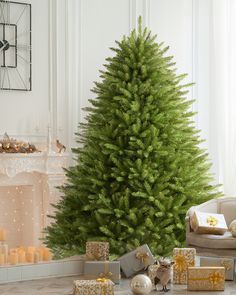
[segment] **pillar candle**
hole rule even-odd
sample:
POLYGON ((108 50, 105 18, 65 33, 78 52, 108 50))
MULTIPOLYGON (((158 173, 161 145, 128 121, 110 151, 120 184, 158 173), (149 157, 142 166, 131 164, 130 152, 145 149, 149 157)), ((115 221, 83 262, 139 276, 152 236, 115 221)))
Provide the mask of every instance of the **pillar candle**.
POLYGON ((6 230, 4 229, 0 229, 0 241, 5 241, 6 239, 6 230))
POLYGON ((9 251, 10 254, 15 253, 17 253, 17 251, 18 253, 17 248, 11 248, 9 251))
POLYGON ((39 261, 43 261, 43 257, 44 249, 43 249, 39 247, 39 249, 38 247, 36 251, 39 255, 39 261))
POLYGON ((36 248, 37 247, 29 246, 31 247, 27 247, 27 252, 35 252, 36 248))
POLYGON ((6 261, 5 256, 6 258, 5 254, 0 254, 0 266, 5 265, 6 261))
POLYGON ((18 251, 19 264, 20 263, 25 263, 26 261, 26 254, 24 250, 22 250, 18 251))
POLYGON ((18 253, 13 253, 13 251, 10 255, 9 260, 10 264, 14 265, 18 264, 18 253))
POLYGON ((34 252, 27 252, 26 255, 26 261, 29 263, 33 263, 34 261, 34 252))
POLYGON ((38 263, 39 261, 39 256, 40 256, 39 252, 34 252, 34 263, 38 263))
POLYGON ((52 254, 48 248, 45 248, 44 251, 43 255, 43 259, 44 261, 48 261, 52 260, 52 254))
POLYGON ((17 248, 18 252, 22 251, 26 252, 27 250, 27 248, 23 246, 20 246, 17 248))
POLYGON ((4 244, 0 245, 0 254, 4 254, 7 258, 8 252, 8 245, 7 244, 4 244))

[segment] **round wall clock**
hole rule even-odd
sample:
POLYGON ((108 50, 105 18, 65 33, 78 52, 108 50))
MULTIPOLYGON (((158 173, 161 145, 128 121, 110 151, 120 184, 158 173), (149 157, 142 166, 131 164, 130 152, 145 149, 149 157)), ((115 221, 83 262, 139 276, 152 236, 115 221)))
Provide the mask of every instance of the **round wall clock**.
POLYGON ((32 91, 32 59, 31 44, 32 40, 31 33, 31 4, 27 3, 0 0, 0 90, 11 90, 32 91))

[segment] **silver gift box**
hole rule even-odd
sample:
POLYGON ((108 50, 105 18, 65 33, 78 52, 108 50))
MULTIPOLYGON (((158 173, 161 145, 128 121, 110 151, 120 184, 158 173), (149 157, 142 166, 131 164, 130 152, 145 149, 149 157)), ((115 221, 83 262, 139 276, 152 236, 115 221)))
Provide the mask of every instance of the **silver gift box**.
POLYGON ((225 267, 225 280, 233 281, 235 276, 235 262, 234 258, 228 257, 200 257, 200 266, 221 266, 225 267))
POLYGON ((105 277, 111 280, 114 284, 119 284, 120 280, 120 261, 85 261, 84 266, 84 276, 88 278, 92 278, 105 277))
POLYGON ((147 244, 144 245, 139 247, 133 251, 128 253, 124 255, 117 259, 120 261, 120 265, 123 272, 126 277, 129 277, 133 275, 147 267, 152 264, 154 264, 155 260, 147 244))

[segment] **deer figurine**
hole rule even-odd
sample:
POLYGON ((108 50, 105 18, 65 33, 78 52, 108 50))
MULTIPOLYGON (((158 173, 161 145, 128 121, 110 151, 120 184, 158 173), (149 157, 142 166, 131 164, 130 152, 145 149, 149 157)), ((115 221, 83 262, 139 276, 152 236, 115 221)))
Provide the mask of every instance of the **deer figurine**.
POLYGON ((156 289, 159 282, 161 284, 163 288, 162 291, 167 292, 170 290, 168 288, 167 290, 167 285, 171 278, 171 272, 172 266, 174 263, 174 262, 167 258, 161 258, 155 263, 159 265, 158 269, 157 270, 155 279, 154 277, 154 282, 156 289))

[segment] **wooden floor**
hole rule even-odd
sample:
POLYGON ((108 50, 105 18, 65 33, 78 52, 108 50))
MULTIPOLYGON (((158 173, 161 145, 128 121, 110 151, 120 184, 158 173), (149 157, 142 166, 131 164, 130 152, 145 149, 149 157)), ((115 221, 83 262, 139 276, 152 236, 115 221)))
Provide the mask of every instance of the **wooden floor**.
MULTIPOLYGON (((64 277, 62 278, 55 278, 40 280, 30 281, 26 282, 12 283, 0 285, 0 294, 3 295, 53 295, 72 295, 73 281, 79 278, 77 277, 64 277)), ((182 286, 178 285, 171 286, 171 291, 167 293, 160 292, 154 291, 150 294, 166 294, 170 295, 174 294, 178 295, 185 294, 189 294, 194 295, 198 294, 225 295, 236 295, 236 282, 226 282, 226 290, 223 292, 192 292, 186 290, 186 286, 182 286)), ((117 295, 131 295, 132 293, 129 287, 129 280, 122 280, 120 285, 116 286, 115 293, 117 295)))

